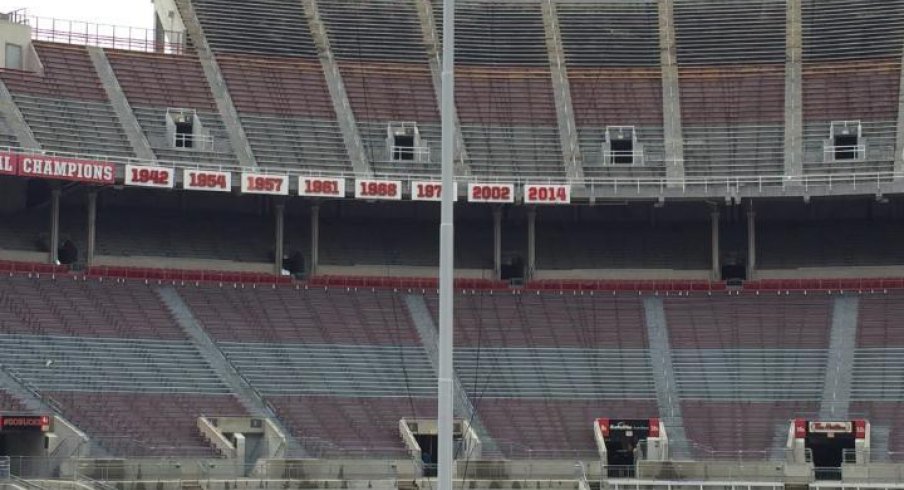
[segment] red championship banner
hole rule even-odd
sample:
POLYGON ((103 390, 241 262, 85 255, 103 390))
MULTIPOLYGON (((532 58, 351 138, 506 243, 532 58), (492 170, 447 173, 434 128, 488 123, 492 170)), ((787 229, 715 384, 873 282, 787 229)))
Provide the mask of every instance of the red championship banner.
MULTIPOLYGON (((411 181, 411 199, 415 201, 441 201, 442 193, 442 183, 437 181, 411 181)), ((453 201, 457 201, 458 195, 458 185, 456 181, 453 185, 453 193, 452 197, 453 201)))
POLYGON ((344 198, 346 191, 345 179, 341 178, 313 177, 299 177, 298 181, 299 193, 300 196, 315 197, 344 198))
POLYGON ((163 188, 174 188, 175 172, 173 168, 150 166, 125 165, 124 184, 127 186, 133 186, 163 188))
POLYGON ((286 175, 270 175, 264 174, 242 173, 242 177, 241 187, 242 193, 253 194, 288 195, 289 191, 289 177, 286 175))
POLYGON ((0 175, 16 175, 18 172, 18 166, 19 158, 16 154, 9 152, 0 152, 0 175))
POLYGON ((115 183, 115 168, 114 164, 107 162, 30 154, 19 155, 19 163, 18 176, 65 180, 89 183, 110 184, 115 183))
POLYGON ((402 196, 402 185, 401 181, 389 180, 376 180, 356 179, 355 198, 359 199, 376 200, 401 200, 402 196))
POLYGON ((183 172, 183 189, 189 190, 227 192, 231 191, 232 185, 232 174, 229 172, 225 172, 191 169, 185 169, 183 172))
POLYGON ((468 188, 468 202, 495 203, 514 203, 515 191, 513 184, 497 184, 469 183, 468 188))
POLYGON ((571 200, 571 185, 550 184, 544 185, 530 184, 526 184, 524 188, 524 204, 570 204, 571 200))

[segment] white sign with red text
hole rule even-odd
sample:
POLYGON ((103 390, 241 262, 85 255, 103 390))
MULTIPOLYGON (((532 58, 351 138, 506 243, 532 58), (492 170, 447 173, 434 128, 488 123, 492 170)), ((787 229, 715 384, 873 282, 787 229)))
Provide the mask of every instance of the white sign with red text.
POLYGON ((402 200, 402 182, 394 180, 377 180, 357 179, 355 186, 355 198, 359 199, 376 200, 402 200))
POLYGON ((468 201, 479 203, 513 203, 515 198, 515 186, 511 184, 483 183, 469 183, 468 188, 468 201))
POLYGON ((298 177, 299 196, 314 197, 341 198, 345 198, 346 186, 345 179, 341 178, 315 177, 298 177))
MULTIPOLYGON (((415 201, 441 201, 442 195, 442 183, 437 181, 411 181, 411 199, 415 201)), ((453 182, 453 193, 452 197, 453 201, 457 201, 458 197, 458 182, 453 182)))
POLYGON ((174 188, 174 168, 147 166, 125 165, 124 184, 128 186, 152 187, 156 188, 174 188))
POLYGON ((0 175, 16 175, 18 171, 18 164, 19 160, 18 155, 10 152, 0 152, 0 175))
POLYGON ((193 169, 185 169, 183 173, 183 188, 189 190, 224 192, 230 192, 232 188, 232 174, 229 172, 224 172, 193 169))
POLYGON ((289 191, 289 177, 286 175, 275 175, 248 173, 242 173, 241 189, 242 193, 251 194, 288 195, 289 191))
POLYGON ((90 183, 105 184, 113 184, 115 180, 115 168, 114 164, 107 162, 47 156, 34 154, 20 154, 18 158, 18 176, 65 180, 90 183))
POLYGON ((571 185, 549 184, 542 185, 538 184, 526 184, 524 188, 524 204, 570 204, 571 200, 571 185))

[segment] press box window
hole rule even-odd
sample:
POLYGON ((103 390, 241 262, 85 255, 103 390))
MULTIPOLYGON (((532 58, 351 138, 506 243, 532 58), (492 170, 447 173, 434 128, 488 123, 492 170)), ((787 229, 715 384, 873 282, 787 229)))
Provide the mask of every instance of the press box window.
POLYGON ((603 144, 603 163, 606 165, 643 165, 643 155, 642 146, 638 142, 635 128, 632 126, 607 126, 605 134, 605 140, 603 144))
POLYGON ((421 139, 420 133, 417 124, 413 122, 391 122, 387 128, 387 136, 386 143, 388 152, 389 160, 396 162, 426 162, 430 161, 430 153, 429 149, 421 139))
POLYGON ((24 69, 23 60, 23 49, 21 45, 10 43, 5 43, 5 68, 10 69, 20 70, 24 69))
POLYGON ((862 125, 860 121, 835 121, 830 126, 830 135, 824 146, 824 158, 826 162, 851 161, 860 161, 865 158, 866 148, 866 142, 862 135, 862 125))
POLYGON ((168 141, 171 147, 179 149, 190 149, 204 151, 212 151, 214 147, 214 140, 209 131, 205 129, 200 119, 195 111, 190 109, 174 109, 172 108, 167 110, 166 128, 168 141))

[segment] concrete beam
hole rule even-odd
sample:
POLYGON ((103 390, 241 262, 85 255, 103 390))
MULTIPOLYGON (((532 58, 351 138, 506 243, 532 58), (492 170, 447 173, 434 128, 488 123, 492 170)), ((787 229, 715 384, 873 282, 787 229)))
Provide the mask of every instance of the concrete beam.
POLYGON ((566 176, 569 181, 580 181, 584 179, 583 160, 579 145, 578 134, 574 114, 569 81, 556 8, 552 0, 545 0, 541 5, 543 14, 546 37, 547 49, 549 57, 552 82, 557 113, 559 131, 566 176))
MULTIPOLYGON (((424 43, 426 48, 437 102, 437 107, 441 107, 442 82, 441 78, 442 70, 441 41, 438 36, 434 14, 430 0, 414 0, 421 25, 424 43)), ((467 151, 461 129, 461 124, 455 108, 453 116, 455 123, 455 147, 454 152, 455 174, 461 176, 471 175, 470 168, 467 162, 467 151)))
POLYGON ((207 41, 191 2, 187 0, 177 0, 183 23, 197 53, 230 141, 232 148, 236 155, 240 165, 244 167, 257 168, 257 162, 245 132, 239 115, 235 107, 224 78, 213 53, 207 41))
POLYGON ((301 0, 312 36, 316 44, 333 105, 354 172, 359 176, 364 177, 372 176, 373 172, 362 141, 354 113, 351 107, 341 74, 331 50, 328 33, 320 15, 316 0, 301 0))
POLYGON ((35 136, 15 102, 5 83, 0 79, 0 112, 12 130, 18 141, 20 146, 30 149, 41 150, 42 148, 36 139, 35 136))
POLYGON ((851 295, 834 298, 829 352, 819 415, 822 420, 844 420, 849 418, 849 411, 853 378, 854 359, 857 341, 857 329, 859 309, 859 297, 851 295))
POLYGON ((88 53, 111 104, 120 122, 122 128, 135 154, 139 159, 149 161, 156 161, 156 156, 121 87, 103 48, 95 47, 87 47, 88 53))
MULTIPOLYGON (((802 110, 802 35, 801 0, 787 0, 786 15, 786 29, 787 33, 786 46, 785 103, 785 124, 784 145, 785 175, 792 176, 799 176, 803 174, 803 133, 802 110)), ((899 123, 899 134, 902 127, 899 123)))
POLYGON ((683 143, 683 132, 681 111, 679 73, 677 59, 676 43, 673 12, 673 0, 659 0, 659 26, 663 97, 663 121, 665 153, 666 176, 670 181, 679 182, 685 178, 683 143))
POLYGON ((680 399, 669 340, 667 322, 662 299, 658 297, 646 297, 643 301, 650 351, 650 357, 653 368, 658 410, 666 427, 669 440, 670 459, 681 460, 690 457, 690 448, 684 428, 683 416, 681 408, 680 399))

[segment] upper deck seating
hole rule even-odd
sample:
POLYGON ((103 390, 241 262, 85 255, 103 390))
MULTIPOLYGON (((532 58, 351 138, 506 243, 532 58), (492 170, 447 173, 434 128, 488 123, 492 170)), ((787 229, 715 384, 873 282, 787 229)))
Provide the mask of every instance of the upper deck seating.
POLYGON ((110 50, 107 55, 118 81, 158 158, 163 160, 190 161, 224 165, 236 165, 236 159, 200 63, 194 55, 177 56, 110 50), (210 132, 211 140, 191 148, 176 148, 174 142, 168 137, 166 127, 166 109, 185 109, 196 112, 204 129, 210 132))
POLYGON ((197 0, 192 2, 206 37, 216 57, 255 157, 259 166, 316 171, 351 171, 348 153, 338 124, 317 52, 301 2, 282 0, 256 0, 239 5, 223 0, 197 0), (268 25, 267 29, 257 29, 261 25, 268 25))
POLYGON ((777 0, 740 1, 734 0, 714 4, 699 0, 677 0, 674 7, 677 58, 679 69, 685 167, 687 176, 741 176, 782 175, 784 171, 784 109, 785 77, 784 69, 786 37, 785 2, 777 0))
POLYGON ((351 108, 355 115, 372 164, 378 172, 439 172, 439 113, 426 48, 415 4, 409 1, 393 0, 381 0, 370 2, 359 2, 351 0, 332 0, 318 3, 321 16, 327 28, 333 53, 337 60, 351 108), (387 125, 391 122, 416 122, 427 144, 433 150, 430 160, 409 162, 391 160, 387 146, 387 125))
POLYGON ((36 138, 45 150, 80 153, 110 157, 133 158, 134 153, 124 134, 119 120, 110 104, 85 47, 41 42, 35 42, 34 46, 44 67, 43 76, 34 73, 8 70, 0 71, 0 76, 7 85, 17 105, 36 138))
POLYGON ((617 0, 598 0, 591 2, 561 2, 556 5, 563 48, 568 71, 573 110, 578 132, 585 177, 664 176, 663 108, 659 42, 658 9, 655 1, 624 2, 617 0), (634 126, 639 144, 643 145, 643 161, 633 165, 608 165, 604 159, 603 148, 606 126, 634 126))
POLYGON ((191 0, 208 42, 213 50, 218 53, 240 53, 254 55, 274 55, 291 57, 317 58, 317 53, 301 3, 284 0, 252 0, 239 3, 228 0, 191 0))
MULTIPOLYGON (((472 171, 477 176, 498 175, 563 177, 564 169, 557 125, 557 117, 540 3, 534 1, 514 3, 485 0, 471 0, 456 3, 457 28, 456 33, 456 96, 458 113, 472 171)), ((441 19, 441 2, 434 2, 434 19, 441 19)), ((441 37, 441 26, 437 24, 437 32, 441 37)))
POLYGON ((803 79, 804 167, 808 173, 891 171, 893 166, 902 50, 900 40, 904 33, 904 1, 893 0, 879 4, 863 0, 847 1, 834 0, 822 1, 805 0, 802 4, 803 30, 803 79), (860 160, 831 161, 824 148, 824 141, 829 139, 830 123, 839 121, 860 121, 866 142, 864 159, 860 160))

